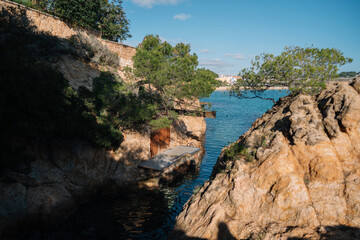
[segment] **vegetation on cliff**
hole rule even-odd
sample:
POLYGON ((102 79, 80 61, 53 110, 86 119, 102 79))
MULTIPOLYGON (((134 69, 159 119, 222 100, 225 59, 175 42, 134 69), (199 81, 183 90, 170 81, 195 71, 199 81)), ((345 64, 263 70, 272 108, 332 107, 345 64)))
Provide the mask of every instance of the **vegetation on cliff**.
POLYGON ((122 41, 130 37, 129 30, 129 20, 127 19, 122 7, 122 1, 120 0, 111 1, 107 0, 32 0, 12 0, 14 1, 46 12, 59 17, 67 21, 76 25, 97 30, 101 30, 102 34, 102 38, 114 41, 122 41))
POLYGON ((167 126, 171 124, 171 120, 176 116, 172 110, 174 109, 174 102, 178 100, 189 99, 209 96, 215 89, 218 84, 215 73, 207 69, 197 68, 198 64, 197 54, 190 54, 190 45, 182 43, 173 46, 166 42, 161 41, 159 36, 147 35, 139 46, 134 57, 134 69, 131 73, 135 78, 141 80, 136 83, 142 89, 147 90, 151 96, 160 96, 160 101, 157 101, 153 107, 154 111, 154 116, 151 123, 154 128, 159 128, 167 126))
POLYGON ((70 36, 69 42, 71 46, 71 50, 72 56, 78 59, 83 61, 92 63, 96 65, 100 65, 115 68, 119 67, 119 58, 117 54, 111 51, 96 38, 79 33, 79 34, 70 36))
MULTIPOLYGON (((26 149, 21 141, 35 142, 53 138, 74 139, 85 140, 97 146, 106 147, 116 147, 121 143, 122 135, 117 125, 109 121, 100 121, 102 117, 101 113, 92 109, 81 95, 69 86, 68 80, 48 63, 54 62, 62 54, 68 54, 71 50, 65 42, 44 32, 39 32, 27 19, 24 11, 13 9, 8 10, 2 9, 0 13, 0 73, 1 77, 0 86, 0 97, 2 105, 0 112, 1 143, 2 149, 0 159, 2 168, 19 166, 19 162, 27 162, 26 149)), ((93 97, 95 100, 97 96, 95 92, 93 97)))
POLYGON ((169 126, 177 116, 174 111, 174 101, 189 98, 209 95, 216 87, 215 73, 204 69, 197 69, 197 58, 195 54, 190 54, 190 45, 180 44, 174 47, 166 43, 161 43, 157 37, 148 36, 137 50, 137 54, 134 58, 135 68, 133 76, 138 79, 134 82, 125 82, 115 71, 119 65, 119 57, 102 44, 97 39, 82 35, 76 35, 68 40, 58 38, 37 29, 26 16, 25 10, 20 8, 10 8, 0 10, 0 76, 0 98, 2 105, 0 112, 1 144, 4 150, 0 154, 0 165, 2 169, 26 166, 32 158, 27 153, 26 147, 28 142, 48 142, 53 139, 62 140, 84 140, 95 146, 111 149, 118 148, 123 138, 120 129, 131 129, 148 128, 149 123, 153 129, 169 126), (92 90, 82 87, 77 90, 71 87, 68 80, 53 65, 64 55, 72 56, 86 63, 110 70, 93 79, 92 90))
POLYGON ((313 94, 319 93, 325 86, 326 81, 330 81, 337 77, 338 67, 347 63, 352 62, 352 59, 344 57, 342 51, 332 48, 320 49, 312 47, 303 48, 298 46, 294 47, 286 47, 280 55, 276 56, 272 54, 266 53, 256 56, 250 68, 242 70, 239 74, 242 79, 238 79, 232 87, 230 93, 241 98, 258 98, 267 99, 262 97, 262 94, 271 87, 288 87, 291 92, 295 95, 300 93, 313 94))

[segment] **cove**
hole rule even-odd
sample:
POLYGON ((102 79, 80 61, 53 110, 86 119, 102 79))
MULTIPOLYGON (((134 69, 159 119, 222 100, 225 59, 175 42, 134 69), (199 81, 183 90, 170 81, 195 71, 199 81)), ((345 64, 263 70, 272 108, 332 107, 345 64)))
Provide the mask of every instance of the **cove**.
MULTIPOLYGON (((210 102, 213 110, 217 111, 216 119, 206 119, 207 126, 205 144, 205 153, 201 165, 195 169, 191 169, 183 176, 170 184, 162 184, 158 190, 139 189, 130 187, 120 189, 114 186, 109 186, 88 202, 80 207, 76 212, 65 221, 54 228, 26 234, 23 239, 166 239, 168 234, 172 231, 176 218, 181 211, 183 206, 197 188, 209 179, 214 165, 223 147, 236 140, 247 131, 255 120, 273 106, 272 102, 258 99, 238 99, 234 97, 229 97, 226 91, 216 91, 208 98, 201 99, 202 102, 210 102)), ((287 91, 270 90, 266 92, 266 97, 278 98, 287 95, 287 91)))

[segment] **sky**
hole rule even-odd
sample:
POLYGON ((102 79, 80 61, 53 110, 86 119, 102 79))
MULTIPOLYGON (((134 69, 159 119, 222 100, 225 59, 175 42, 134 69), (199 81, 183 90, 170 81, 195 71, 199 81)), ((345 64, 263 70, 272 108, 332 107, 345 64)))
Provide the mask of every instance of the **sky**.
POLYGON ((133 37, 128 39, 123 43, 136 47, 147 34, 159 35, 161 39, 173 45, 180 42, 190 44, 192 53, 196 53, 199 61, 199 66, 209 69, 219 74, 238 75, 241 69, 249 67, 254 56, 266 53, 280 54, 286 46, 291 46, 327 48, 335 48, 341 50, 345 57, 353 58, 353 62, 340 67, 340 71, 353 71, 360 72, 360 0, 209 0, 123 0, 123 8, 130 22, 130 33, 133 37))

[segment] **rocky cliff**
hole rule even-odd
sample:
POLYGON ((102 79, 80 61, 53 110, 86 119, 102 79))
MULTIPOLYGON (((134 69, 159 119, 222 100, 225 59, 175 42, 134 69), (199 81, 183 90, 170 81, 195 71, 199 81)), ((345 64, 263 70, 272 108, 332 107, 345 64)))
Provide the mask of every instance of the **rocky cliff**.
POLYGON ((191 197, 178 217, 171 239, 186 239, 190 237, 197 239, 360 239, 360 81, 358 77, 352 84, 344 83, 331 84, 317 96, 299 95, 293 98, 285 97, 254 123, 250 129, 234 143, 223 150, 214 169, 212 180, 205 183, 198 193, 191 197))
MULTIPOLYGON (((29 137, 23 137, 23 132, 19 133, 12 139, 2 137, 11 144, 5 145, 15 148, 11 152, 15 157, 9 155, 0 160, 0 163, 9 162, 20 159, 16 170, 0 169, 0 239, 4 239, 4 235, 13 235, 14 230, 21 230, 23 226, 38 226, 55 223, 72 213, 78 204, 88 199, 102 186, 110 182, 122 185, 134 184, 149 177, 137 168, 137 164, 150 158, 150 128, 145 126, 141 131, 129 130, 122 130, 124 140, 118 149, 111 151, 94 147, 85 142, 48 136, 44 139, 41 134, 29 137)), ((25 26, 35 26, 37 30, 47 32, 47 41, 58 40, 63 43, 62 48, 67 46, 63 40, 78 34, 90 37, 98 46, 100 50, 109 49, 119 56, 119 67, 115 69, 119 75, 124 66, 132 66, 132 57, 135 53, 135 48, 101 39, 88 30, 73 28, 58 18, 5 0, 0 0, 0 11, 13 9, 14 6, 16 10, 8 13, 18 13, 25 26)), ((110 66, 96 65, 74 56, 66 47, 59 55, 51 56, 51 63, 61 72, 73 88, 77 89, 82 86, 92 90, 93 79, 110 66)), ((187 144, 201 148, 206 128, 204 117, 180 116, 171 128, 170 141, 170 147, 187 144)), ((63 122, 59 123, 75 132, 78 128, 63 122)), ((11 106, 12 112, 22 112, 18 108, 11 106)), ((41 117, 35 121, 41 125, 45 121, 41 117)), ((10 120, 23 121, 19 117, 10 120)), ((40 104, 38 99, 34 99, 35 104, 40 104)), ((48 88, 44 83, 43 91, 48 88)), ((60 115, 51 113, 55 118, 60 115)), ((13 131, 9 131, 9 136, 13 134, 13 131)), ((198 99, 195 104, 200 106, 198 99)), ((26 75, 23 71, 17 73, 26 75)), ((24 90, 31 92, 32 88, 24 90)), ((27 129, 32 128, 25 124, 27 129)), ((6 36, 10 34, 4 31, 6 36)), ((20 235, 22 231, 17 231, 20 235)))
MULTIPOLYGON (((9 172, 0 178, 0 238, 7 235, 14 236, 14 231, 24 228, 51 225, 65 218, 75 210, 78 204, 85 201, 95 193, 103 184, 113 183, 121 185, 134 184, 149 177, 137 168, 138 163, 150 159, 150 134, 145 132, 124 131, 124 140, 118 150, 111 151, 95 148, 83 142, 73 142, 69 141, 63 142, 56 141, 44 143, 24 143, 34 159, 24 172, 9 172)), ((171 129, 171 142, 170 147, 180 145, 190 144, 201 147, 207 125, 203 117, 182 116, 171 129)))

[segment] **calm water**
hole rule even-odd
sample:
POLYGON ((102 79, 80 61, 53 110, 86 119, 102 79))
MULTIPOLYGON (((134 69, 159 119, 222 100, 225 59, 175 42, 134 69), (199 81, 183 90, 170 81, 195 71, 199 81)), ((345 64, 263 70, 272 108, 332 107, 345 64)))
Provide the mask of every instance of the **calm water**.
MULTIPOLYGON (((188 173, 181 179, 171 185, 164 185, 158 190, 117 189, 113 188, 106 189, 98 196, 82 207, 65 222, 48 232, 32 233, 30 239, 147 239, 165 239, 174 226, 176 216, 181 212, 184 205, 191 195, 196 187, 201 185, 208 180, 214 165, 223 147, 236 140, 249 129, 252 123, 272 106, 272 102, 258 99, 238 99, 234 97, 229 97, 225 92, 215 92, 208 98, 201 99, 201 101, 212 103, 212 109, 217 111, 217 119, 206 119, 207 126, 205 147, 206 153, 199 168, 188 173)), ((275 91, 267 91, 267 97, 279 98, 286 95, 285 91, 275 91)))

